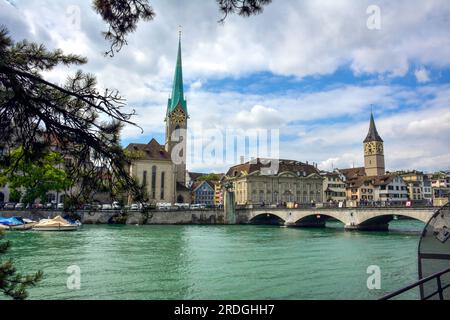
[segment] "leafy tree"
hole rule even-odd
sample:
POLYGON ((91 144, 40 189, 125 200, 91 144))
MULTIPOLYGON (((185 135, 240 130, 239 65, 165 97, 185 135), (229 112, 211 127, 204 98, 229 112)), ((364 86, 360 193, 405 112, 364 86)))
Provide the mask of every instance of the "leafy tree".
POLYGON ((82 64, 86 62, 85 58, 74 55, 65 55, 60 50, 48 51, 44 46, 24 41, 14 43, 4 27, 0 32, 0 139, 6 152, 18 146, 22 147, 21 157, 16 158, 16 163, 9 163, 11 170, 17 169, 19 161, 36 161, 42 157, 49 145, 57 148, 62 157, 72 159, 72 163, 66 171, 71 180, 82 182, 81 188, 89 186, 82 184, 105 177, 104 170, 110 172, 106 176, 122 179, 132 192, 139 192, 134 181, 129 177, 126 167, 128 160, 120 145, 119 134, 124 123, 135 125, 130 119, 134 114, 134 110, 129 113, 122 111, 125 101, 117 91, 106 89, 100 93, 94 76, 78 71, 62 85, 57 85, 42 78, 41 72, 49 71, 58 65, 82 64), (90 179, 83 179, 87 173, 91 174, 90 179))
MULTIPOLYGON (((16 300, 21 300, 26 299, 28 295, 27 290, 26 292, 27 287, 34 286, 42 279, 43 273, 40 271, 33 275, 29 275, 25 276, 19 274, 15 268, 11 259, 3 262, 1 258, 7 252, 10 247, 10 241, 1 241, 0 244, 0 292, 7 296, 16 300)), ((4 233, 0 232, 0 240, 3 238, 3 234, 4 233)))
POLYGON ((72 183, 63 168, 63 159, 60 154, 48 150, 38 159, 31 161, 23 156, 23 147, 15 148, 0 164, 0 185, 8 184, 10 190, 21 195, 21 200, 26 203, 32 203, 39 198, 42 200, 46 199, 47 193, 52 190, 59 192, 70 187, 72 183))
POLYGON ((196 180, 200 181, 219 181, 221 178, 219 174, 211 173, 206 175, 201 176, 196 180))

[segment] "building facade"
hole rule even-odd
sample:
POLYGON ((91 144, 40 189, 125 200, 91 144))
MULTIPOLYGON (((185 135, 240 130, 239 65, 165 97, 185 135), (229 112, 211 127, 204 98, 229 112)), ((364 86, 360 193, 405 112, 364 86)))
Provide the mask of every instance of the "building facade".
POLYGON ((149 203, 168 202, 173 203, 175 200, 176 194, 176 181, 174 173, 174 166, 171 160, 169 153, 165 150, 164 146, 160 145, 154 138, 147 144, 129 144, 126 149, 128 152, 132 153, 135 160, 130 163, 129 168, 129 174, 135 177, 141 185, 143 185, 146 191, 149 203))
POLYGON ((397 172, 403 179, 406 183, 408 188, 408 196, 409 200, 416 202, 424 202, 424 174, 419 171, 413 170, 411 171, 403 171, 397 172))
POLYGON ((223 187, 220 181, 216 181, 215 183, 214 181, 214 194, 215 192, 214 200, 214 204, 215 206, 219 206, 223 205, 223 187))
POLYGON ((346 187, 345 176, 336 172, 326 172, 321 174, 324 179, 323 184, 323 202, 330 202, 335 203, 342 202, 346 200, 346 187))
POLYGON ((433 200, 433 192, 431 179, 431 175, 429 174, 424 174, 423 179, 423 196, 426 203, 427 204, 432 204, 433 200))
POLYGON ((398 205, 406 203, 408 196, 407 186, 403 179, 398 175, 392 174, 380 176, 361 176, 348 180, 347 185, 347 199, 355 205, 392 205, 396 204, 398 205))
POLYGON ((431 182, 433 194, 433 206, 442 206, 448 203, 450 198, 450 172, 438 172, 431 175, 431 182))
POLYGON ((196 204, 204 204, 210 206, 214 205, 215 192, 214 187, 214 183, 210 181, 202 181, 194 183, 192 192, 193 194, 193 203, 196 204))
POLYGON ((225 177, 225 181, 232 183, 235 194, 236 203, 240 205, 252 204, 267 205, 282 205, 292 201, 301 204, 321 203, 323 200, 323 178, 317 168, 308 164, 293 160, 275 160, 279 163, 277 172, 273 172, 269 174, 260 170, 265 167, 258 158, 256 160, 231 167, 228 171, 225 177))

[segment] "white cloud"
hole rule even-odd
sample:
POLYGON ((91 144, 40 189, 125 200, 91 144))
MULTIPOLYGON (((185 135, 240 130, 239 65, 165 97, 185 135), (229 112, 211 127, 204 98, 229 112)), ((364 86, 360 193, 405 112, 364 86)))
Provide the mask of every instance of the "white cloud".
POLYGON ((430 79, 429 72, 424 68, 418 68, 420 69, 416 69, 414 73, 416 78, 417 82, 421 83, 425 83, 430 81, 430 79))
MULTIPOLYGON (((92 9, 90 1, 72 0, 50 1, 14 1, 18 9, 0 0, 0 18, 16 40, 24 38, 44 43, 51 49, 61 47, 67 52, 86 55, 90 61, 81 69, 96 74, 101 87, 117 88, 139 115, 134 119, 144 130, 145 137, 163 133, 165 108, 171 88, 176 52, 178 24, 183 25, 183 63, 188 103, 191 125, 200 124, 206 128, 278 126, 288 139, 282 144, 282 156, 322 163, 323 167, 362 164, 362 141, 367 129, 367 113, 370 105, 374 104, 379 130, 386 142, 386 161, 389 168, 440 168, 448 166, 449 114, 450 89, 446 86, 429 86, 430 75, 428 70, 450 67, 450 30, 448 26, 450 7, 448 0, 420 0, 378 1, 377 5, 381 8, 382 30, 368 30, 366 9, 373 1, 324 0, 273 1, 261 15, 246 19, 230 15, 223 26, 217 23, 220 15, 215 1, 150 0, 157 14, 154 21, 140 23, 136 32, 129 36, 127 45, 113 59, 102 56, 109 44, 101 35, 106 26, 92 9), (317 92, 305 90, 260 94, 236 92, 225 89, 208 92, 209 79, 236 78, 258 72, 269 72, 279 75, 293 75, 298 80, 308 76, 330 75, 340 68, 348 69, 356 75, 372 75, 374 84, 345 85, 334 83, 317 92), (422 66, 414 72, 418 83, 425 84, 416 90, 388 83, 390 79, 410 74, 413 66, 422 66), (71 16, 66 9, 74 4, 80 7, 80 28, 70 28, 71 16)), ((73 72, 79 67, 62 67, 45 75, 53 81, 63 82, 69 72, 73 72)), ((124 140, 141 137, 139 129, 127 126, 123 133, 124 140)), ((297 83, 300 89, 309 86, 304 80, 297 83)))
POLYGON ((237 126, 243 128, 277 128, 285 123, 287 119, 282 117, 281 114, 274 109, 265 107, 261 105, 254 105, 250 111, 244 110, 237 113, 235 117, 237 126))

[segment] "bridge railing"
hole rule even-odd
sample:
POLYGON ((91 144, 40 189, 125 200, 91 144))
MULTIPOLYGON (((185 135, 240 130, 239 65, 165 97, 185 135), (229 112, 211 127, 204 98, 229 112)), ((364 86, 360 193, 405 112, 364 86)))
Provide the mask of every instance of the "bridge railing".
POLYGON ((450 268, 441 271, 427 277, 423 278, 416 282, 396 291, 386 295, 379 299, 382 300, 388 300, 398 296, 406 292, 414 289, 425 284, 434 280, 436 281, 437 289, 426 296, 420 298, 423 300, 427 300, 438 295, 439 300, 444 300, 444 291, 450 287, 450 283, 444 284, 442 282, 442 277, 445 275, 450 273, 450 268))

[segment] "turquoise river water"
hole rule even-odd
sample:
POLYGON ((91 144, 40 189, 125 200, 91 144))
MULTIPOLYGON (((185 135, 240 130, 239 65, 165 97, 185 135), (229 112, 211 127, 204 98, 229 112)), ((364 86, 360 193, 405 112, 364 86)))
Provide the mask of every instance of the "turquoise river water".
MULTIPOLYGON (((248 225, 218 226, 159 226, 85 225, 77 232, 8 232, 6 238, 12 242, 10 253, 18 270, 23 273, 40 270, 44 270, 44 279, 38 286, 29 290, 30 299, 376 299, 417 279, 417 247, 423 224, 413 220, 399 220, 391 222, 390 232, 368 232, 344 231, 341 224, 329 223, 325 229, 306 229, 248 225), (375 264, 381 269, 381 289, 368 290, 367 285, 367 267, 375 264), (80 267, 80 289, 68 289, 67 284, 68 277, 67 268, 73 265, 80 267)), ((414 292, 403 298, 418 298, 414 292)))

